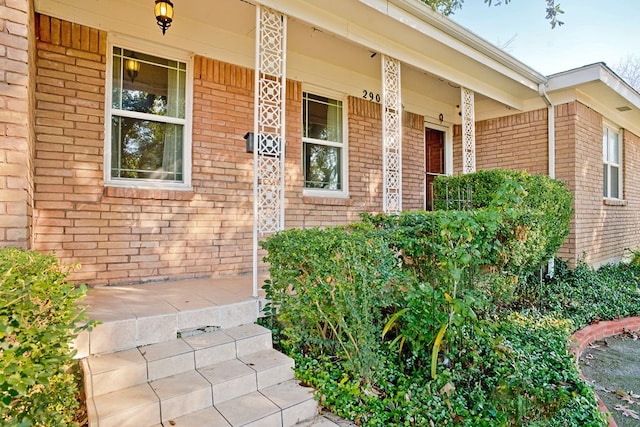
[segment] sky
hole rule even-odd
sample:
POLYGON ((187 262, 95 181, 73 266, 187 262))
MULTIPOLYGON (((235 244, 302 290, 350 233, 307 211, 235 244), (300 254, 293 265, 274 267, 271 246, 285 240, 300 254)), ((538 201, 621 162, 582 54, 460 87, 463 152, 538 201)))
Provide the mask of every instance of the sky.
POLYGON ((565 12, 558 17, 565 24, 552 30, 546 15, 546 0, 511 0, 509 4, 489 7, 481 0, 466 0, 461 9, 449 18, 491 43, 504 48, 507 53, 544 75, 548 75, 603 61, 614 70, 616 65, 629 56, 634 55, 640 59, 640 0, 555 0, 565 12))

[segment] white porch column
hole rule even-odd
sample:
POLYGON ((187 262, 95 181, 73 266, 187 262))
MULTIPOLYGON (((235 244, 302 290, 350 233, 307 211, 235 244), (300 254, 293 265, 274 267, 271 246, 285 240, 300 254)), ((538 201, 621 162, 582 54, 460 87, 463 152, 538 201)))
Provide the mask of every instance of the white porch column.
POLYGON ((254 97, 254 215, 253 238, 253 297, 258 298, 258 237, 284 229, 284 201, 285 133, 286 48, 287 16, 259 5, 256 8, 256 51, 254 97))
POLYGON ((463 166, 462 170, 463 174, 471 173, 476 171, 475 150, 475 131, 474 92, 466 88, 462 87, 461 90, 461 98, 462 130, 462 154, 463 166))
POLYGON ((382 66, 383 94, 382 101, 383 123, 383 209, 384 213, 399 213, 402 209, 402 125, 401 121, 402 115, 400 61, 382 54, 382 66))

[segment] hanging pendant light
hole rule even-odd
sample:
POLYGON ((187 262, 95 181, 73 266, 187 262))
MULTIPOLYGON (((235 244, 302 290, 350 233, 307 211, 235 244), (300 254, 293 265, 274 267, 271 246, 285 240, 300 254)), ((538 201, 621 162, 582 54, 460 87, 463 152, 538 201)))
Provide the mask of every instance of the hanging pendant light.
POLYGON ((158 26, 162 29, 163 36, 172 23, 173 17, 173 3, 168 0, 155 0, 155 6, 154 11, 158 26))
POLYGON ((124 64, 126 72, 132 83, 133 83, 138 74, 140 70, 140 63, 134 53, 132 56, 126 59, 124 64))

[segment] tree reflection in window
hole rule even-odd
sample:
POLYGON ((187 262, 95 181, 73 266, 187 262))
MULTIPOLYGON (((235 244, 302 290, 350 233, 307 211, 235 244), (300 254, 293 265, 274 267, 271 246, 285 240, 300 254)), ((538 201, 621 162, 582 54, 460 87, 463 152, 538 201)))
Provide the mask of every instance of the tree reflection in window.
POLYGON ((303 151, 305 188, 332 190, 342 190, 342 178, 343 122, 342 102, 337 100, 304 92, 303 97, 303 151))
POLYGON ((183 137, 185 112, 186 64, 114 47, 113 54, 113 74, 111 148, 111 177, 117 179, 138 179, 183 182, 183 137), (140 69, 134 80, 125 79, 122 64, 133 58, 140 62, 140 69))
POLYGON ((309 143, 304 145, 305 151, 305 186, 308 188, 317 188, 333 190, 341 190, 340 168, 341 162, 340 153, 340 149, 336 147, 331 147, 309 143))
POLYGON ((118 151, 112 150, 112 165, 121 165, 112 169, 112 176, 117 178, 150 179, 177 181, 182 181, 182 166, 181 162, 182 144, 182 131, 178 125, 129 118, 114 117, 112 125, 112 135, 119 135, 118 151))

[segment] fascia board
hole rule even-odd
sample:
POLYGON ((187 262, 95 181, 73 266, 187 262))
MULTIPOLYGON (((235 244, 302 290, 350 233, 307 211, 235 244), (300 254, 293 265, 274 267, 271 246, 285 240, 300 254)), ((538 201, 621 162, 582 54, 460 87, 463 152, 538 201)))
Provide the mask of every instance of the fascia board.
POLYGON ((554 105, 558 105, 577 101, 591 108, 601 114, 607 119, 619 126, 629 130, 635 134, 640 135, 640 111, 619 112, 612 104, 603 102, 600 98, 589 92, 588 88, 584 86, 583 87, 572 85, 573 86, 562 88, 557 88, 549 95, 554 105))
POLYGON ((546 87, 548 93, 573 87, 583 84, 600 80, 600 72, 599 67, 595 63, 594 65, 583 67, 577 69, 565 71, 560 73, 554 74, 548 77, 548 81, 546 87))
POLYGON ((602 66, 600 70, 600 79, 603 83, 632 104, 637 108, 640 109, 640 94, 629 85, 606 66, 602 66))

